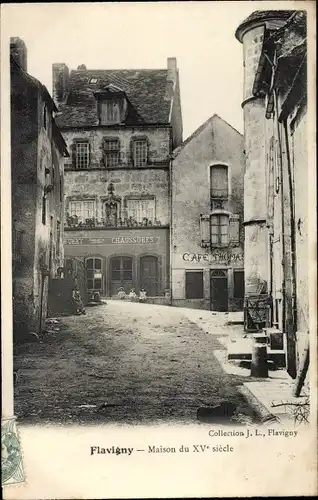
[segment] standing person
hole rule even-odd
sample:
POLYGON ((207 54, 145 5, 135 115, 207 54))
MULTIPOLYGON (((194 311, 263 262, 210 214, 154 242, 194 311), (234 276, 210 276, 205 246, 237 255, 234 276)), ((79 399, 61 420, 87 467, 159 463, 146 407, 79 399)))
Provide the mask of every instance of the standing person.
POLYGON ((86 314, 86 312, 83 303, 81 299, 80 291, 79 291, 77 286, 75 284, 75 286, 72 293, 72 297, 75 310, 75 313, 78 315, 82 314, 86 314))

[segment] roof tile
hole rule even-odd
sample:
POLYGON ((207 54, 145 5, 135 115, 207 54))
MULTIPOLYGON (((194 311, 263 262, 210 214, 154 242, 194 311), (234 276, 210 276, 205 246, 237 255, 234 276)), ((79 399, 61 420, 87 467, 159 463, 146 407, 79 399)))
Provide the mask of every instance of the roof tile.
POLYGON ((91 126, 98 125, 97 108, 94 92, 102 89, 109 85, 113 85, 120 88, 125 92, 132 109, 131 110, 137 123, 147 123, 151 124, 160 123, 169 123, 169 115, 172 95, 167 90, 171 82, 167 81, 168 71, 163 69, 155 70, 141 70, 75 70, 71 71, 69 83, 69 90, 66 102, 59 106, 60 115, 56 118, 59 126, 64 128, 82 126, 91 126), (92 78, 97 79, 97 83, 89 83, 92 78))

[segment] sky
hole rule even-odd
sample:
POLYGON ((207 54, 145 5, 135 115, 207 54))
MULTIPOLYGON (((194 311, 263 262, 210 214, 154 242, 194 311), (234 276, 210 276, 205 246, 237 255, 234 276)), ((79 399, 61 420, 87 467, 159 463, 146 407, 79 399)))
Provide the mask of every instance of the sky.
POLYGON ((52 92, 52 63, 64 62, 71 70, 84 63, 88 69, 117 69, 166 68, 168 57, 176 57, 179 70, 184 139, 193 133, 203 122, 216 113, 239 131, 243 133, 243 116, 241 106, 243 91, 243 57, 242 46, 235 38, 235 31, 240 22, 257 9, 285 8, 290 9, 295 8, 296 2, 244 1, 218 1, 196 2, 133 2, 18 4, 1 4, 2 44, 7 44, 10 36, 18 36, 26 42, 28 53, 28 72, 40 80, 52 92))

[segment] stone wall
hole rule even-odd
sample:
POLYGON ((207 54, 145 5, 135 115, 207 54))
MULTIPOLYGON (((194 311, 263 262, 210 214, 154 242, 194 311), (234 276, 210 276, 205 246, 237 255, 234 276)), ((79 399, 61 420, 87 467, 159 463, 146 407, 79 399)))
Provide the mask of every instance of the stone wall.
MULTIPOLYGON (((56 221, 58 217, 61 222, 61 232, 63 232, 62 204, 59 189, 63 166, 60 161, 60 155, 52 141, 50 118, 49 112, 47 116, 47 131, 43 127, 43 114, 44 104, 40 90, 37 84, 31 82, 17 70, 11 72, 11 165, 12 187, 12 223, 14 247, 13 258, 13 311, 14 335, 17 340, 25 337, 28 331, 40 331, 40 310, 45 319, 48 279, 46 279, 42 290, 42 265, 48 265, 49 247, 49 219, 53 216, 53 243, 55 247, 56 233, 56 221), (51 182, 52 162, 52 151, 54 152, 55 178, 53 191, 47 195, 47 225, 42 225, 42 212, 44 188, 45 184, 51 182), (46 174, 46 167, 51 174, 46 174), (43 299, 41 306, 41 294, 43 299)), ((63 248, 61 240, 59 251, 54 253, 52 261, 53 265, 52 272, 55 276, 58 267, 63 265, 63 248)))
POLYGON ((190 140, 185 142, 181 149, 176 151, 172 167, 172 219, 171 242, 172 292, 172 303, 179 306, 210 309, 210 269, 228 269, 229 296, 230 308, 233 297, 233 269, 244 269, 243 246, 244 242, 243 217, 243 174, 244 170, 243 137, 238 132, 215 114, 208 122, 198 129, 190 140), (210 183, 210 166, 219 162, 228 165, 230 193, 229 200, 224 203, 224 208, 229 211, 240 216, 241 229, 240 234, 240 244, 235 247, 208 249, 201 247, 200 214, 211 212, 210 183), (185 299, 185 270, 203 270, 203 277, 204 299, 185 299))
POLYGON ((113 183, 114 189, 114 197, 119 200, 121 207, 121 215, 124 219, 124 205, 125 197, 138 195, 145 196, 155 196, 156 202, 156 218, 160 221, 162 225, 169 225, 169 219, 168 175, 168 169, 158 168, 153 169, 134 170, 132 169, 110 170, 75 171, 65 170, 65 211, 68 212, 70 200, 81 199, 91 199, 95 200, 96 206, 96 218, 102 218, 103 208, 103 203, 108 195, 107 189, 110 183, 113 183))
MULTIPOLYGON (((91 157, 90 168, 101 168, 102 152, 102 144, 103 138, 119 139, 120 143, 120 167, 128 166, 132 166, 132 148, 131 150, 132 139, 139 137, 147 137, 148 141, 149 149, 148 159, 149 165, 164 164, 168 167, 170 159, 170 127, 120 127, 114 128, 107 127, 101 128, 72 130, 64 129, 63 136, 70 152, 72 152, 72 147, 74 139, 82 139, 89 140, 90 144, 90 153, 91 157)), ((70 158, 66 163, 66 169, 72 163, 70 158)))
POLYGON ((310 170, 308 160, 307 116, 303 113, 293 133, 292 140, 293 161, 294 169, 295 203, 296 256, 297 260, 296 278, 297 302, 297 351, 298 363, 305 346, 309 331, 309 284, 310 262, 309 256, 312 249, 309 248, 308 240, 309 236, 309 208, 308 204, 309 196, 309 191, 308 187, 310 182, 309 175, 310 170))

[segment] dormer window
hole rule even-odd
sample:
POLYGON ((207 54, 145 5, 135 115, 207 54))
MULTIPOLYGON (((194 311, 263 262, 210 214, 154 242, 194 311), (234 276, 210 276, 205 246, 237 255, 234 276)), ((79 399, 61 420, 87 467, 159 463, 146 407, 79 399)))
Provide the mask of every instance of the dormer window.
POLYGON ((90 78, 89 80, 89 84, 96 84, 98 80, 96 79, 98 78, 90 78))
POLYGON ((94 94, 96 99, 98 103, 98 107, 99 121, 101 125, 109 125, 122 123, 126 119, 127 104, 127 100, 125 94, 123 90, 118 88, 113 85, 108 85, 102 89, 95 92, 94 94))
POLYGON ((120 123, 120 101, 117 99, 104 99, 106 100, 101 100, 100 105, 100 120, 101 124, 105 125, 110 124, 115 124, 120 123))

